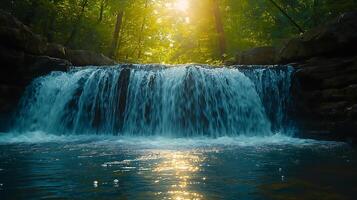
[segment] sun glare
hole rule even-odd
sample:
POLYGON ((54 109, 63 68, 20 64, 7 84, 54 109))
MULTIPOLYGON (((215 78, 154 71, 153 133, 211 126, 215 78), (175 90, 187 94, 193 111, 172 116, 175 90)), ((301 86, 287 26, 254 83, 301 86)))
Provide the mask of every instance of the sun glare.
POLYGON ((177 0, 174 4, 175 9, 180 10, 178 11, 183 11, 183 12, 187 11, 189 7, 189 3, 188 0, 177 0))

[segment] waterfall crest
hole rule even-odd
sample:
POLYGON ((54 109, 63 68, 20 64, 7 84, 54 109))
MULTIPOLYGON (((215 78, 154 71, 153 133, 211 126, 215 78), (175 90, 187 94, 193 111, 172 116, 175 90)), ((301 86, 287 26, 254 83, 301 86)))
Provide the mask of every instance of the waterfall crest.
POLYGON ((177 137, 207 136, 212 137, 245 135, 250 136, 264 136, 273 134, 280 131, 285 131, 290 125, 287 113, 290 105, 290 83, 292 71, 292 67, 270 68, 242 68, 238 67, 230 68, 207 68, 202 66, 192 65, 172 67, 141 65, 126 66, 126 65, 111 67, 93 67, 77 69, 73 69, 68 72, 55 72, 49 75, 36 79, 28 89, 22 100, 22 105, 17 118, 16 128, 20 131, 43 131, 60 134, 104 134, 146 136, 151 135, 177 137))

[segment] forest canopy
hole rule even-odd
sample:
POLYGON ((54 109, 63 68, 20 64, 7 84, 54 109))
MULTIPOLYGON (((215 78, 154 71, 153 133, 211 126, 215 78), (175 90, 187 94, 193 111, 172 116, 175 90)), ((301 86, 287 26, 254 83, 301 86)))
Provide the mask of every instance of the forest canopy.
POLYGON ((214 63, 231 58, 239 51, 258 46, 280 45, 287 39, 298 35, 302 32, 327 21, 344 12, 355 10, 357 6, 357 0, 219 0, 1 0, 0 8, 12 13, 36 32, 47 38, 48 42, 59 43, 75 49, 83 49, 95 51, 111 57, 120 62, 147 63, 186 63, 190 62, 203 63, 214 63))

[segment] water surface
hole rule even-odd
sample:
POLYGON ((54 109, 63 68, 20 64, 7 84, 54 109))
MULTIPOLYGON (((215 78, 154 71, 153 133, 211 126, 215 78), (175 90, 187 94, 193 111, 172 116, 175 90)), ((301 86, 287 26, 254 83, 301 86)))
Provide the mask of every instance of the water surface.
POLYGON ((4 133, 0 138, 0 199, 353 199, 354 193, 357 189, 357 168, 356 150, 343 143, 297 139, 280 135, 261 137, 225 137, 213 139, 202 138, 180 139, 173 139, 154 137, 130 137, 96 136, 85 135, 81 136, 58 136, 37 132, 18 135, 4 133))

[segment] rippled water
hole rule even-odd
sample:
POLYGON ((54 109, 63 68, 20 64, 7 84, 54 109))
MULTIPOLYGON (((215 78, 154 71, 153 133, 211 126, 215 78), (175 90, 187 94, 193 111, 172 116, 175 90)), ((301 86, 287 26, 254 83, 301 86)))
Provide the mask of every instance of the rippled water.
POLYGON ((154 199, 353 199, 357 186, 357 155, 354 149, 343 143, 306 140, 277 135, 266 137, 226 137, 214 139, 199 138, 185 139, 173 139, 153 137, 76 136, 58 136, 37 132, 19 135, 13 134, 3 134, 0 138, 0 199, 154 199))

